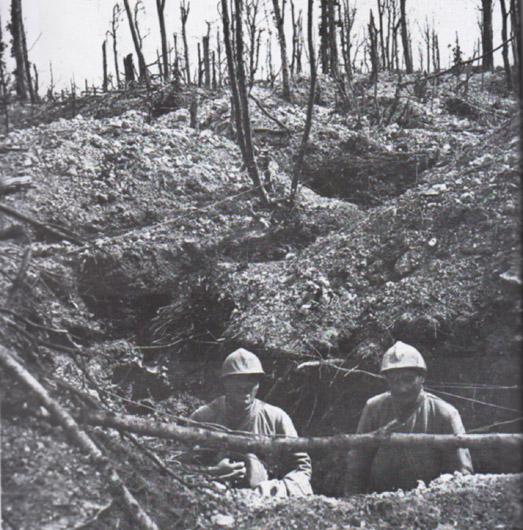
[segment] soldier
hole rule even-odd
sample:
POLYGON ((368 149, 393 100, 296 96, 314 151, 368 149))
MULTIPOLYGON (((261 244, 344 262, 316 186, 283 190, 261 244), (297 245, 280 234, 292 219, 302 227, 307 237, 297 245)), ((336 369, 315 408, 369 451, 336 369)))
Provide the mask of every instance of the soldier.
MULTIPOLYGON (((264 373, 261 363, 257 356, 241 347, 232 353, 225 359, 221 371, 221 378, 225 391, 225 395, 198 409, 189 417, 194 421, 221 425, 231 430, 266 435, 298 436, 296 430, 290 418, 282 409, 268 404, 256 398, 260 380, 264 373)), ((309 456, 305 453, 294 453, 277 462, 262 462, 255 454, 235 455, 220 453, 213 458, 208 471, 217 481, 229 483, 234 486, 254 489, 264 495, 281 497, 306 495, 312 493, 310 482, 311 474, 311 464, 309 456)))
MULTIPOLYGON (((357 430, 359 434, 377 431, 388 432, 441 434, 459 434, 466 433, 459 414, 454 407, 443 400, 423 390, 423 385, 427 369, 425 361, 417 349, 402 342, 397 342, 384 354, 380 373, 385 375, 390 391, 369 399, 364 408, 357 430)), ((456 472, 473 473, 471 458, 468 450, 459 448, 441 449, 420 446, 410 447, 384 447, 359 448, 350 452, 348 457, 345 484, 345 495, 374 491, 384 491, 415 488, 420 480, 427 483, 442 474, 456 472)))

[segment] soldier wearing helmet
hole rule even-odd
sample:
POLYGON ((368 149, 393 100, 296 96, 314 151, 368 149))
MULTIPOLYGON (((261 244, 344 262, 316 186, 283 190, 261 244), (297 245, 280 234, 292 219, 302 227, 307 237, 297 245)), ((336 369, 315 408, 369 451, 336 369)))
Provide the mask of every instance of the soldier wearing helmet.
MULTIPOLYGON (((425 361, 417 349, 398 340, 384 355, 380 372, 387 380, 390 391, 371 398, 365 406, 356 433, 385 432, 444 434, 461 434, 465 432, 459 413, 454 407, 438 397, 424 391, 423 386, 427 369, 425 361)), ((350 452, 347 461, 345 488, 345 495, 374 491, 405 490, 415 488, 420 480, 427 483, 442 474, 455 472, 472 473, 473 469, 469 451, 465 449, 439 449, 428 447, 385 447, 359 448, 350 452)))
MULTIPOLYGON (((223 396, 200 408, 191 415, 190 419, 203 423, 217 424, 234 431, 241 431, 255 434, 272 435, 297 436, 297 432, 290 418, 282 409, 268 404, 256 398, 260 380, 264 373, 261 363, 257 356, 241 347, 229 355, 223 363, 220 375, 225 392, 223 396)), ((309 456, 305 453, 295 453, 288 456, 284 461, 262 462, 255 454, 230 454, 220 453, 212 455, 211 464, 208 468, 209 473, 217 480, 234 486, 254 489, 265 495, 282 497, 293 496, 301 496, 312 493, 310 482, 311 474, 311 464, 309 456)))

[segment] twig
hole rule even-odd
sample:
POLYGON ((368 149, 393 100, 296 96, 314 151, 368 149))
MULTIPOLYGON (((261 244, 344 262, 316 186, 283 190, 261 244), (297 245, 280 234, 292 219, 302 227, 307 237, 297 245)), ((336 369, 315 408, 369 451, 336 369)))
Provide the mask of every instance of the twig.
POLYGON ((262 103, 254 96, 251 94, 249 94, 249 97, 256 103, 257 107, 261 110, 263 114, 273 121, 290 135, 291 133, 290 129, 278 119, 270 114, 264 107, 262 103))
POLYGON ((85 432, 81 430, 73 418, 59 403, 52 399, 44 387, 19 363, 13 357, 5 347, 0 346, 0 364, 37 396, 42 404, 51 414, 62 427, 68 436, 81 450, 89 455, 115 495, 119 497, 125 504, 131 516, 139 528, 146 530, 158 530, 158 526, 150 518, 126 486, 110 462, 88 436, 85 432))
POLYGON ((347 374, 355 373, 359 373, 367 375, 375 378, 384 380, 385 378, 381 375, 372 373, 367 371, 354 368, 347 369, 337 365, 342 364, 345 362, 343 359, 328 359, 330 360, 314 361, 309 361, 299 364, 296 368, 296 370, 300 370, 304 368, 317 367, 327 367, 334 368, 338 371, 343 372, 347 374))

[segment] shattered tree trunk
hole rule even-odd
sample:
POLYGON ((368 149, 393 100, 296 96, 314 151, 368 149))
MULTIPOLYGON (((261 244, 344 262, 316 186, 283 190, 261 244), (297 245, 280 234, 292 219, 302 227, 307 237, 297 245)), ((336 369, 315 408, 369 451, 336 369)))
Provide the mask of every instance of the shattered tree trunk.
POLYGON ((302 171, 305 153, 312 123, 312 116, 315 97, 316 75, 316 63, 313 39, 313 26, 312 22, 313 0, 308 0, 308 12, 307 25, 310 71, 310 85, 305 126, 301 142, 295 167, 294 168, 293 177, 291 185, 291 191, 289 201, 292 205, 294 203, 298 184, 302 171))
POLYGON ((134 66, 132 52, 125 57, 124 58, 124 68, 125 82, 126 86, 127 86, 133 82, 134 82, 135 78, 134 71, 135 71, 134 66))
POLYGON ((113 9, 111 27, 112 28, 110 33, 112 37, 113 41, 113 54, 115 70, 116 82, 116 88, 120 88, 120 76, 118 63, 117 42, 117 29, 119 24, 120 8, 118 4, 114 4, 113 9))
POLYGON ((409 74, 413 72, 413 66, 410 48, 410 41, 408 32, 408 28, 406 14, 406 0, 400 0, 400 25, 402 42, 404 54, 406 73, 409 74))
POLYGON ((19 22, 20 32, 22 43, 22 48, 24 59, 24 65, 26 72, 26 76, 28 83, 28 89, 31 103, 35 103, 36 101, 31 73, 31 64, 28 58, 28 52, 26 38, 26 34, 22 15, 21 0, 20 1, 20 8, 18 13, 19 17, 19 22))
POLYGON ((482 67, 483 71, 492 71, 494 67, 493 50, 492 4, 492 0, 481 0, 482 7, 481 8, 482 16, 481 25, 482 47, 482 53, 483 57, 482 62, 482 67))
POLYGON ((232 111, 236 128, 238 144, 240 148, 243 157, 245 160, 245 145, 240 110, 238 87, 236 76, 235 66, 231 41, 229 16, 228 11, 227 0, 221 0, 222 8, 222 21, 224 37, 224 41, 227 63, 229 74, 229 80, 231 88, 232 98, 232 111))
POLYGON ((148 84, 148 80, 147 69, 143 53, 136 28, 137 21, 133 16, 129 4, 129 0, 123 0, 125 9, 127 14, 129 25, 134 46, 136 54, 137 54, 139 71, 139 79, 147 84, 148 84))
POLYGON ((164 13, 166 0, 156 0, 156 3, 159 21, 161 41, 162 54, 163 74, 163 78, 165 82, 169 82, 170 74, 168 52, 164 13))
POLYGON ((70 440, 74 442, 83 452, 90 456, 102 476, 108 483, 114 495, 122 500, 138 528, 146 530, 159 530, 156 524, 150 518, 135 498, 127 488, 120 477, 107 458, 78 425, 71 415, 49 396, 46 390, 5 348, 0 345, 0 365, 10 373, 30 391, 36 395, 41 403, 61 426, 70 440))
POLYGON ((190 66, 189 59, 189 52, 188 48, 187 39, 186 24, 190 9, 190 3, 186 3, 186 1, 182 0, 180 4, 181 19, 182 25, 182 37, 184 48, 185 69, 187 86, 191 84, 190 66))
POLYGON ((25 63, 25 57, 22 36, 23 28, 19 25, 22 19, 21 12, 21 0, 11 0, 11 20, 8 27, 12 35, 12 54, 14 57, 16 65, 15 69, 16 91, 18 98, 23 102, 27 101, 29 92, 30 80, 27 75, 27 69, 25 63))
POLYGON ((107 42, 105 39, 102 45, 103 67, 103 77, 102 88, 103 92, 107 92, 108 88, 108 82, 107 61, 107 57, 106 46, 107 42))
POLYGON ((272 0, 273 5, 274 19, 275 21, 280 49, 282 78, 282 96, 284 100, 291 101, 290 77, 289 72, 289 67, 287 57, 286 42, 285 37, 283 17, 279 4, 279 0, 272 0))
POLYGON ((502 52, 503 61, 507 84, 508 88, 511 89, 512 85, 511 72, 509 59, 508 36, 508 29, 507 25, 508 17, 505 0, 500 0, 500 6, 502 18, 502 52))
POLYGON ((211 70, 210 59, 209 40, 209 36, 203 36, 203 52, 204 74, 205 74, 204 81, 206 88, 210 88, 211 82, 211 70))
POLYGON ((378 44, 377 35, 377 31, 374 20, 373 12, 374 11, 370 10, 370 20, 368 25, 369 41, 369 52, 371 63, 371 74, 370 79, 372 83, 376 83, 378 78, 379 65, 378 44))
POLYGON ((513 43, 514 66, 516 75, 515 78, 518 84, 518 91, 520 102, 523 98, 523 83, 521 79, 521 64, 522 52, 521 45, 522 47, 521 38, 521 3, 517 0, 511 0, 511 9, 510 7, 512 31, 513 43))
POLYGON ((251 179, 263 206, 267 206, 269 203, 265 190, 260 180, 258 170, 254 156, 254 146, 253 148, 249 111, 249 106, 246 88, 246 83, 244 67, 243 45, 242 24, 242 0, 234 0, 235 8, 236 57, 238 92, 241 118, 243 130, 245 152, 244 161, 251 179))
POLYGON ((175 440, 180 442, 208 447, 251 452, 264 455, 278 453, 282 451, 324 452, 330 450, 346 450, 358 447, 376 447, 380 445, 398 447, 413 447, 417 446, 442 448, 492 448, 501 446, 515 450, 520 450, 523 443, 523 434, 494 433, 490 434, 427 434, 391 433, 346 434, 327 437, 283 437, 275 435, 236 434, 202 428, 195 422, 190 422, 195 426, 187 427, 135 417, 102 412, 85 414, 81 421, 87 424, 112 428, 137 434, 175 440))

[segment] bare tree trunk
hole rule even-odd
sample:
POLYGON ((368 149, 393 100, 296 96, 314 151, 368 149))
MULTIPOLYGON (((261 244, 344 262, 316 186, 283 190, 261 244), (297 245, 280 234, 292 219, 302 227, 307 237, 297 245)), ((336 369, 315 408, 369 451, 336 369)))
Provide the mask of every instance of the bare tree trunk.
POLYGON ((7 98, 7 85, 6 81, 5 68, 4 53, 6 49, 6 45, 4 43, 3 38, 2 21, 0 17, 0 97, 7 98))
POLYGON ((104 40, 102 46, 103 71, 103 77, 102 88, 103 92, 107 92, 108 88, 108 84, 107 63, 107 59, 106 46, 107 42, 108 41, 104 40))
POLYGON ((217 87, 216 62, 216 59, 215 52, 213 49, 212 54, 212 87, 215 91, 217 87))
POLYGON ((217 59, 218 81, 218 86, 222 86, 223 82, 222 75, 222 70, 221 66, 222 62, 221 49, 221 43, 219 33, 219 31, 217 31, 217 59))
POLYGON ((308 0, 307 30, 309 54, 310 72, 310 85, 305 126, 296 162, 293 173, 293 177, 291 185, 291 191, 289 201, 292 205, 295 201, 298 184, 302 172, 305 153, 312 123, 312 117, 315 99, 316 77, 316 62, 313 38, 313 0, 308 0))
POLYGON ((22 47, 24 59, 24 63, 26 72, 26 76, 28 84, 28 89, 31 103, 35 103, 35 98, 33 85, 31 73, 31 64, 28 58, 28 52, 26 40, 26 34, 22 15, 21 0, 20 1, 20 8, 18 12, 19 18, 19 22, 20 32, 22 43, 22 47))
POLYGON ((187 85, 191 84, 190 66, 189 59, 189 54, 187 41, 186 24, 190 9, 190 3, 186 0, 181 0, 180 6, 182 27, 182 36, 184 47, 185 68, 187 85))
POLYGON ((117 30, 119 25, 121 12, 119 4, 114 4, 112 14, 111 29, 110 34, 113 40, 113 52, 114 62, 116 81, 116 88, 120 88, 120 76, 118 63, 117 42, 117 30))
POLYGON ((164 81, 168 82, 170 77, 169 64, 167 42, 164 13, 166 0, 156 0, 156 3, 159 21, 161 40, 162 53, 163 67, 163 77, 164 81))
POLYGON ((123 0, 125 9, 127 14, 129 25, 134 46, 136 54, 137 54, 139 70, 139 79, 147 84, 148 84, 148 80, 147 69, 141 46, 139 36, 137 30, 137 21, 133 15, 130 8, 129 4, 129 0, 123 0))
POLYGON ((124 59, 124 68, 125 82, 126 86, 127 86, 133 83, 135 79, 135 70, 133 60, 133 56, 130 52, 124 59))
POLYGON ((384 12, 385 8, 384 4, 384 0, 377 0, 378 15, 379 29, 380 45, 381 55, 381 66, 383 69, 387 68, 387 57, 385 45, 385 37, 384 32, 385 34, 383 19, 384 12))
POLYGON ((197 44, 198 68, 197 71, 198 86, 201 87, 202 85, 202 80, 203 74, 202 76, 203 71, 202 66, 201 49, 201 45, 199 41, 197 44))
POLYGON ((21 102, 27 101, 28 97, 28 86, 29 82, 27 78, 27 73, 24 61, 24 54, 21 31, 19 22, 21 18, 21 0, 11 0, 11 20, 8 26, 12 36, 12 54, 14 57, 16 65, 15 71, 16 89, 17 95, 21 102))
POLYGON ((224 36, 224 42, 229 75, 229 80, 231 88, 232 98, 232 111, 236 128, 238 143, 243 157, 245 160, 245 144, 240 109, 238 86, 236 78, 236 74, 235 65, 231 43, 230 24, 228 11, 227 0, 221 0, 222 10, 222 20, 224 36))
POLYGON ((254 149, 252 140, 248 102, 245 79, 243 59, 242 12, 242 0, 234 0, 235 10, 236 24, 235 28, 236 32, 236 56, 238 91, 244 137, 245 147, 245 162, 250 177, 257 190, 259 196, 263 206, 267 206, 269 202, 266 196, 265 190, 260 180, 259 175, 254 156, 254 149))
POLYGON ((513 44, 513 51, 515 75, 516 82, 518 83, 518 91, 520 102, 523 98, 523 84, 521 80, 521 66, 522 52, 521 45, 522 47, 521 38, 521 3, 517 0, 511 0, 511 9, 510 7, 513 44))
POLYGON ((273 0, 273 6, 274 18, 277 30, 279 44, 280 46, 282 81, 282 98, 289 102, 291 99, 290 78, 286 47, 283 19, 284 14, 280 10, 279 0, 273 0))
POLYGON ((494 0, 481 0, 482 7, 481 8, 482 18, 481 23, 482 45, 482 56, 483 54, 482 65, 483 71, 492 71, 494 67, 494 62, 492 50, 493 50, 492 4, 494 0))
POLYGON ((413 72, 413 67, 411 54, 410 47, 410 41, 408 31, 408 27, 406 15, 406 0, 400 0, 400 13, 401 17, 400 19, 401 35, 404 54, 406 73, 409 74, 413 72))
POLYGON ((369 41, 369 53, 371 64, 371 74, 370 79, 372 83, 376 83, 378 77, 379 67, 378 47, 377 30, 375 25, 373 12, 374 11, 370 10, 370 20, 368 25, 369 41))
POLYGON ((211 84, 211 72, 210 61, 209 40, 209 35, 203 37, 203 59, 204 65, 205 81, 205 85, 208 89, 211 84))
POLYGON ((511 89, 512 87, 512 81, 510 64, 509 60, 508 35, 508 29, 507 25, 508 15, 505 0, 500 0, 500 6, 502 17, 502 41, 503 45, 502 50, 502 54, 506 78, 508 88, 511 89))

